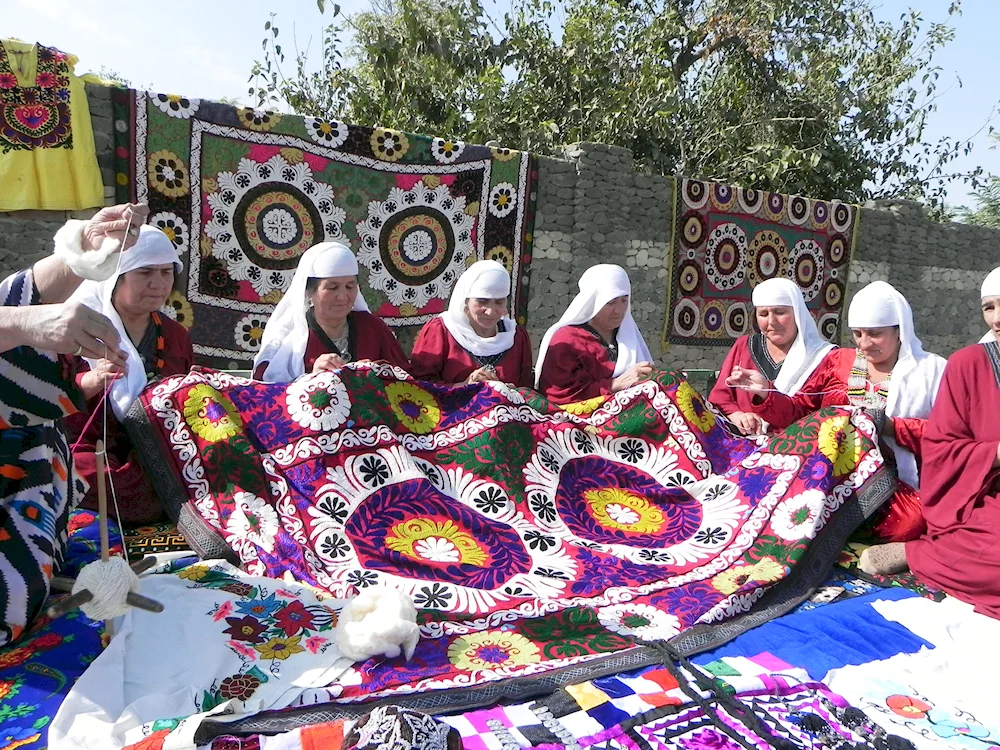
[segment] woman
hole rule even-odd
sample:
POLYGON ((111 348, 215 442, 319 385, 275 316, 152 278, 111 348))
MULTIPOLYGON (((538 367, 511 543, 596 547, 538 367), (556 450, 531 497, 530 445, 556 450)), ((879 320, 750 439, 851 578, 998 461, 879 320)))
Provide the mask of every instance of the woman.
POLYGON ((902 544, 879 545, 866 550, 861 559, 865 571, 887 575, 909 568, 922 579, 975 606, 978 611, 1000 619, 1000 550, 997 533, 1000 528, 1000 349, 1000 275, 995 272, 989 275, 981 288, 982 314, 991 331, 991 339, 959 350, 950 358, 924 435, 923 460, 926 469, 920 489, 927 530, 922 538, 902 544))
POLYGON ((175 246, 162 231, 151 226, 142 226, 134 248, 124 256, 117 274, 105 282, 87 281, 70 298, 107 317, 117 329, 126 358, 122 365, 101 357, 84 358, 75 379, 88 404, 85 410, 67 419, 67 427, 73 443, 74 466, 90 486, 80 507, 97 509, 97 481, 96 451, 98 440, 106 441, 105 475, 112 484, 118 507, 109 509, 109 513, 125 523, 148 523, 158 519, 163 512, 152 484, 137 461, 132 443, 121 423, 130 407, 149 382, 158 378, 189 372, 193 364, 192 344, 185 328, 159 312, 173 288, 175 276, 181 269, 175 246), (105 421, 97 411, 103 408, 104 393, 109 384, 108 397, 113 415, 108 415, 105 435, 105 421))
POLYGON ((543 339, 536 368, 537 378, 536 387, 554 404, 568 404, 611 394, 631 386, 647 377, 652 371, 652 357, 630 311, 631 286, 627 273, 618 265, 602 264, 589 268, 581 277, 578 284, 580 291, 558 322, 548 330, 543 339))
MULTIPOLYGON (((997 333, 1000 328, 987 313, 986 307, 986 301, 989 295, 987 293, 1000 288, 1000 266, 990 272, 987 276, 982 285, 982 289, 981 301, 984 306, 983 309, 987 324, 991 326, 987 333, 980 339, 979 343, 987 343, 993 341, 996 337, 997 333)), ((993 306, 991 302, 991 311, 993 306)))
POLYGON ((725 360, 709 399, 746 435, 755 435, 764 432, 763 420, 753 412, 750 393, 746 390, 731 388, 725 383, 736 365, 744 369, 755 369, 773 383, 775 389, 789 396, 795 395, 833 346, 822 337, 806 305, 800 288, 792 280, 775 278, 764 281, 753 289, 752 298, 759 332, 737 339, 725 360))
POLYGON ((848 320, 857 348, 832 350, 794 398, 774 391, 772 384, 759 373, 736 366, 727 381, 729 387, 746 388, 751 395, 753 411, 777 429, 783 429, 810 413, 825 406, 847 405, 884 411, 888 418, 884 421, 883 438, 895 458, 899 483, 895 497, 881 515, 874 528, 876 535, 887 541, 904 541, 918 537, 925 527, 920 512, 918 463, 921 438, 947 361, 939 356, 925 352, 914 332, 911 308, 904 297, 889 284, 877 280, 856 293, 849 309, 848 320))
POLYGON ((425 325, 415 342, 411 357, 411 373, 415 379, 448 384, 462 384, 489 381, 500 381, 515 387, 531 387, 533 383, 531 343, 528 334, 507 315, 507 300, 511 290, 511 277, 503 265, 493 260, 483 260, 475 263, 464 272, 457 282, 446 312, 425 325))
POLYGON ((341 243, 327 242, 313 246, 302 255, 289 289, 276 307, 265 328, 259 352, 254 360, 254 378, 267 382, 290 382, 306 373, 338 369, 352 361, 384 361, 405 369, 409 367, 406 358, 393 333, 382 320, 371 314, 358 285, 358 264, 351 250, 341 243))
POLYGON ((41 609, 49 593, 49 582, 61 550, 69 512, 74 506, 75 485, 70 476, 71 457, 62 419, 83 404, 72 374, 76 354, 106 352, 109 358, 124 363, 116 330, 105 317, 77 303, 65 302, 86 275, 103 264, 77 261, 103 254, 102 247, 112 243, 115 250, 131 245, 149 210, 143 205, 122 205, 101 209, 91 221, 72 220, 56 234, 56 253, 35 263, 32 268, 15 273, 0 284, 0 430, 0 558, 4 563, 0 602, 0 647, 18 639, 41 609))

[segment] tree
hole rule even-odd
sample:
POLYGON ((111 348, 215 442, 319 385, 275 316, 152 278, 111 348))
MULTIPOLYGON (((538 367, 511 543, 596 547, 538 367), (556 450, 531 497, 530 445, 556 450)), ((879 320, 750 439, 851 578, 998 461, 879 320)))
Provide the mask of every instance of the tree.
MULTIPOLYGON (((987 181, 971 193, 976 205, 975 209, 970 209, 964 206, 958 208, 957 215, 962 222, 996 229, 1000 229, 1000 176, 990 175, 987 181)), ((995 141, 1000 141, 1000 137, 995 134, 991 134, 991 138, 995 141)))
MULTIPOLYGON (((295 72, 285 77, 275 16, 265 25, 264 60, 255 65, 250 92, 265 106, 285 102, 296 112, 477 142, 497 139, 506 146, 551 154, 560 144, 586 140, 628 147, 642 169, 652 172, 689 174, 756 188, 855 201, 902 196, 940 206, 949 179, 963 179, 977 186, 979 173, 949 175, 948 165, 972 144, 953 138, 927 143, 924 126, 935 106, 941 70, 933 65, 934 54, 954 36, 944 23, 927 23, 912 10, 893 24, 875 20, 869 0, 569 0, 521 0, 499 21, 491 17, 478 0, 381 0, 369 11, 344 18, 334 6, 335 20, 324 32, 322 66, 310 71, 305 53, 294 54, 295 72)), ((959 10, 957 1, 948 10, 949 16, 959 10)))

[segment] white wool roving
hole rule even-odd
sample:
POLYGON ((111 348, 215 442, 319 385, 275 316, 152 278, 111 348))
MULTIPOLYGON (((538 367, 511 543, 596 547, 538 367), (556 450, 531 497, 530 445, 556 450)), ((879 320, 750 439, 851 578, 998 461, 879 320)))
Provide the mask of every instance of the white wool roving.
POLYGON ((117 251, 121 248, 121 242, 111 237, 105 237, 99 250, 83 252, 83 232, 88 222, 83 220, 70 220, 56 232, 54 255, 61 260, 78 276, 84 279, 95 281, 105 281, 113 275, 118 265, 117 251))
POLYGON ((412 657, 419 639, 419 629, 416 623, 416 609, 410 597, 398 590, 386 587, 375 587, 364 591, 349 602, 340 613, 334 636, 335 643, 342 654, 356 662, 361 662, 378 655, 394 659, 402 652, 407 660, 412 657))
POLYGON ((112 620, 125 614, 131 607, 125 600, 130 592, 139 592, 139 578, 123 557, 114 556, 105 561, 96 561, 89 564, 82 569, 75 582, 72 591, 75 594, 84 589, 92 593, 93 599, 79 607, 89 618, 96 621, 105 620, 112 620))

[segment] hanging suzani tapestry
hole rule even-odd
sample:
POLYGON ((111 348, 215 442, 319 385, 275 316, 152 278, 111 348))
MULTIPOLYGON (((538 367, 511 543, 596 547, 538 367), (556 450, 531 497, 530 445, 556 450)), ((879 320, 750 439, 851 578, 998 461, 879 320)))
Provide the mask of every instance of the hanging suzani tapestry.
POLYGON ((173 96, 121 89, 114 93, 117 138, 119 198, 146 201, 150 206, 150 223, 171 235, 185 264, 180 291, 173 294, 168 305, 189 329, 199 362, 224 366, 231 361, 249 363, 258 349, 265 321, 290 283, 300 255, 312 245, 326 240, 349 244, 359 260, 361 291, 373 312, 393 327, 422 325, 444 310, 457 277, 474 261, 488 257, 503 262, 513 275, 513 312, 525 323, 535 197, 536 161, 526 153, 314 118, 286 115, 173 96))
POLYGON ((858 220, 857 206, 765 192, 680 177, 675 183, 674 223, 664 343, 724 346, 752 330, 751 292, 758 283, 771 278, 788 277, 797 283, 824 336, 835 343, 839 336, 842 312, 858 220))
MULTIPOLYGON (((163 380, 143 392, 127 419, 144 463, 167 472, 156 484, 174 516, 181 505, 184 531, 203 554, 228 557, 252 575, 289 576, 347 599, 368 586, 394 585, 414 597, 423 636, 412 659, 375 660, 359 666, 327 696, 342 702, 381 697, 421 699, 427 691, 477 686, 530 676, 535 682, 556 668, 593 663, 635 649, 635 640, 688 639, 686 647, 709 647, 788 609, 823 579, 850 531, 894 490, 886 480, 874 423, 866 414, 838 408, 819 411, 773 437, 752 440, 731 435, 693 387, 668 372, 613 395, 562 410, 528 389, 514 390, 497 383, 444 388, 416 381, 388 365, 352 365, 339 371, 304 376, 289 384, 264 384, 205 369, 163 380)), ((464 689, 454 701, 486 701, 488 694, 464 689)))

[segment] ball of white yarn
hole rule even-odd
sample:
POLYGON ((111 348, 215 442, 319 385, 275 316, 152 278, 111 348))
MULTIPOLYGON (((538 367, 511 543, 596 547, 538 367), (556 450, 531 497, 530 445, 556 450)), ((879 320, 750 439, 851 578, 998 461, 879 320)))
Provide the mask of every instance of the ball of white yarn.
POLYGON ((139 578, 123 557, 115 556, 106 561, 97 561, 89 564, 82 569, 75 582, 72 590, 74 594, 86 588, 93 595, 93 599, 81 606, 81 610, 92 620, 111 620, 125 614, 131 606, 126 603, 126 598, 131 591, 137 592, 139 587, 139 578))
POLYGON ((404 653, 407 660, 412 657, 419 639, 419 629, 416 623, 416 609, 409 596, 393 588, 376 587, 367 589, 349 602, 340 614, 335 633, 335 643, 343 655, 357 662, 364 661, 376 655, 394 658, 404 653))

